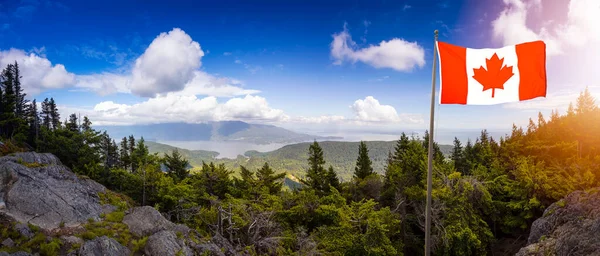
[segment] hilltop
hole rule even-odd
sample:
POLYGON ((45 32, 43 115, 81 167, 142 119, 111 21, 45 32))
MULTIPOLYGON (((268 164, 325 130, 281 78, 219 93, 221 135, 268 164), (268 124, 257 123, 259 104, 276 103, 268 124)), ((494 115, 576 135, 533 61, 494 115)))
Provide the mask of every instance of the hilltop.
MULTIPOLYGON (((252 170, 259 169, 266 161, 276 172, 286 172, 297 177, 303 177, 308 167, 308 149, 311 143, 307 142, 288 145, 276 150, 268 152, 259 152, 254 150, 248 151, 243 156, 239 156, 235 159, 227 159, 229 158, 217 159, 218 152, 201 150, 188 150, 154 142, 147 142, 150 153, 169 153, 176 149, 189 160, 192 166, 201 166, 203 161, 208 162, 223 163, 227 168, 237 172, 242 165, 252 170)), ((323 149, 326 165, 332 165, 339 177, 345 180, 349 180, 352 176, 358 154, 359 142, 324 141, 319 143, 323 149)), ((389 152, 393 152, 397 141, 366 141, 369 151, 369 155, 373 163, 373 170, 383 175, 389 152)), ((439 145, 443 154, 447 156, 451 153, 452 145, 439 145)))
POLYGON ((315 140, 336 139, 342 139, 338 137, 327 137, 298 133, 279 127, 271 125, 259 124, 252 124, 240 121, 221 121, 219 122, 193 123, 168 123, 137 125, 103 126, 95 126, 94 128, 98 130, 105 130, 112 138, 122 138, 133 134, 137 137, 143 137, 148 141, 230 141, 245 142, 257 144, 284 143, 295 143, 315 140))

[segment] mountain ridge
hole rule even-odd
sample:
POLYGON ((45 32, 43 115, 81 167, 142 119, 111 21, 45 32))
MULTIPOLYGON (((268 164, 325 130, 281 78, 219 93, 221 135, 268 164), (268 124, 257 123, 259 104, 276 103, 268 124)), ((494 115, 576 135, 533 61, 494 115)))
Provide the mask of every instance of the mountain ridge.
POLYGON ((241 121, 218 121, 216 122, 190 123, 178 122, 152 124, 136 125, 93 126, 95 129, 107 131, 110 136, 114 138, 122 138, 133 134, 137 137, 143 137, 148 141, 230 141, 245 142, 257 144, 286 143, 293 143, 304 142, 314 140, 323 140, 327 139, 331 140, 342 139, 341 137, 312 135, 296 132, 272 125, 264 124, 254 124, 241 121))

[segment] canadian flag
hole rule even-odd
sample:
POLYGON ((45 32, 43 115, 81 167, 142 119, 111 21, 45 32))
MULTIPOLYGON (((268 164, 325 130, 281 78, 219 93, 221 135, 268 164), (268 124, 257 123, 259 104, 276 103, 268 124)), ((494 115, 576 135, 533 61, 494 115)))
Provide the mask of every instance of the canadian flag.
POLYGON ((438 41, 437 46, 440 65, 440 104, 490 105, 527 100, 546 96, 547 83, 546 76, 546 44, 542 41, 527 42, 495 49, 475 49, 462 47, 438 41))

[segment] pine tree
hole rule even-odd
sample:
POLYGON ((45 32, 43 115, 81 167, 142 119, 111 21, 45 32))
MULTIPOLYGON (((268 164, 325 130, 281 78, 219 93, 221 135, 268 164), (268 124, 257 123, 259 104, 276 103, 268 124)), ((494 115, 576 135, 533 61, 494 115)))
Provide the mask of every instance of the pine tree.
POLYGON ((75 113, 74 113, 70 115, 69 118, 68 122, 65 125, 65 127, 69 130, 73 132, 79 132, 77 120, 77 117, 75 113))
POLYGON ((285 177, 285 173, 276 174, 271 168, 266 161, 262 167, 262 168, 258 169, 256 175, 258 183, 262 187, 266 187, 270 194, 276 194, 280 192, 283 184, 283 182, 277 182, 285 177))
POLYGON ((38 113, 37 104, 36 100, 34 98, 33 100, 29 105, 27 109, 27 121, 29 128, 28 143, 37 149, 37 142, 39 133, 40 121, 38 113))
POLYGON ((51 129, 51 120, 50 107, 50 103, 48 98, 45 98, 41 105, 42 111, 41 113, 42 117, 42 122, 44 127, 49 130, 51 129))
POLYGON ((49 104, 49 108, 50 120, 52 125, 52 129, 55 130, 57 130, 61 125, 60 118, 60 114, 58 113, 58 109, 55 102, 53 98, 50 98, 49 104))
POLYGON ((398 141, 395 147, 394 155, 393 160, 394 163, 398 163, 402 161, 402 154, 407 150, 409 143, 409 139, 407 135, 403 132, 401 135, 401 137, 398 141))
POLYGON ((326 191, 328 186, 327 172, 323 166, 325 164, 324 155, 322 149, 318 143, 315 140, 314 143, 310 145, 309 150, 309 156, 308 160, 309 164, 309 168, 306 175, 306 180, 303 180, 303 183, 314 189, 318 192, 322 193, 326 191))
POLYGON ((4 90, 3 95, 2 106, 2 113, 0 113, 0 131, 3 131, 0 135, 7 138, 12 138, 18 127, 18 122, 17 118, 15 114, 16 102, 16 95, 14 89, 14 82, 13 65, 9 64, 2 72, 0 75, 0 84, 2 84, 4 90))
POLYGON ((330 165, 328 169, 326 174, 326 178, 328 185, 325 189, 325 191, 329 192, 330 190, 330 186, 338 190, 340 189, 340 182, 336 172, 334 171, 333 166, 330 165))
POLYGON ((26 97, 26 95, 23 91, 20 80, 21 79, 19 67, 17 62, 15 61, 14 66, 13 64, 12 69, 14 80, 14 87, 16 104, 15 107, 15 113, 18 118, 26 119, 25 118, 27 113, 27 109, 28 101, 25 97, 26 97))
POLYGON ((83 121, 80 128, 82 132, 86 132, 91 131, 92 128, 91 127, 92 123, 91 122, 87 116, 84 116, 83 121))
POLYGON ((370 175, 374 174, 372 163, 371 159, 369 158, 367 144, 363 141, 361 141, 359 147, 359 154, 357 159, 355 168, 354 177, 358 179, 364 179, 370 175))
POLYGON ((459 172, 465 174, 465 165, 464 160, 465 162, 463 149, 461 143, 459 139, 455 137, 454 140, 454 147, 452 151, 452 159, 454 163, 455 169, 459 172))
POLYGON ((133 135, 130 135, 128 139, 129 147, 129 160, 132 172, 136 170, 137 168, 137 161, 136 157, 134 153, 136 147, 136 143, 135 139, 133 135))
POLYGON ((121 167, 126 170, 129 170, 131 163, 129 151, 129 146, 128 142, 127 137, 123 137, 121 142, 120 145, 120 159, 121 167))
POLYGON ((165 153, 164 159, 164 163, 170 176, 171 176, 176 183, 188 177, 189 173, 188 167, 189 161, 182 157, 182 156, 177 149, 173 150, 171 155, 165 153))
POLYGON ((582 91, 576 101, 576 104, 575 113, 580 114, 586 113, 597 110, 598 108, 594 98, 589 91, 587 85, 585 89, 583 92, 582 91))

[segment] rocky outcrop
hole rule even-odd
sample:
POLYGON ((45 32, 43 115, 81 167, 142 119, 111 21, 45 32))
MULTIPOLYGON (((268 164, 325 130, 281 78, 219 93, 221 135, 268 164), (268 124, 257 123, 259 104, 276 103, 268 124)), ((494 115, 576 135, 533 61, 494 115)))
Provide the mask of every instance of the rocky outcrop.
POLYGON ((567 255, 571 256, 584 255, 600 255, 600 194, 598 189, 594 189, 589 191, 575 191, 563 199, 553 204, 545 210, 543 216, 535 221, 532 225, 528 241, 528 245, 520 250, 516 255, 518 256, 535 255, 567 255))
POLYGON ((78 225, 86 221, 90 218, 98 218, 102 210, 98 193, 103 192, 105 188, 92 180, 79 178, 65 166, 61 165, 59 159, 50 154, 26 153, 17 153, 13 155, 0 158, 0 212, 19 222, 30 223, 45 229, 53 229, 63 225, 78 225))
POLYGON ((102 256, 106 255, 115 256, 128 256, 132 253, 128 248, 118 243, 118 242, 111 238, 105 237, 107 236, 102 236, 86 242, 82 246, 79 251, 79 256, 102 256))
POLYGON ((177 238, 176 234, 172 231, 168 231, 164 230, 154 234, 148 238, 147 243, 144 249, 146 255, 172 255, 193 256, 194 254, 192 250, 188 247, 182 239, 177 238))
MULTIPOLYGON (((59 159, 50 154, 26 153, 18 153, 10 156, 0 157, 0 227, 5 228, 10 237, 0 237, 0 247, 9 247, 16 251, 28 242, 60 244, 60 255, 83 255, 87 256, 106 255, 131 255, 134 247, 137 251, 135 255, 141 254, 149 256, 178 255, 239 255, 234 247, 222 236, 215 236, 209 241, 202 239, 198 233, 184 225, 172 223, 161 215, 157 210, 149 206, 131 208, 126 210, 109 204, 102 205, 99 194, 103 192, 108 201, 114 201, 115 194, 107 190, 104 186, 89 179, 79 177, 60 163, 59 159), (108 219, 108 214, 114 211, 123 214, 122 221, 117 218, 108 219), (133 245, 133 240, 138 242, 147 239, 143 247, 139 248, 140 244, 133 245), (122 233, 130 237, 123 240, 122 233), (130 244, 119 244, 125 240, 130 244)), ((5 255, 31 255, 24 252, 10 254, 0 252, 0 256, 5 255)), ((39 253, 37 248, 34 255, 39 253)))

